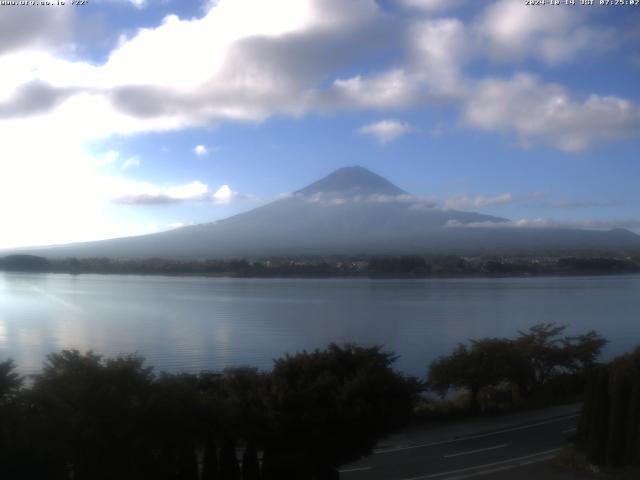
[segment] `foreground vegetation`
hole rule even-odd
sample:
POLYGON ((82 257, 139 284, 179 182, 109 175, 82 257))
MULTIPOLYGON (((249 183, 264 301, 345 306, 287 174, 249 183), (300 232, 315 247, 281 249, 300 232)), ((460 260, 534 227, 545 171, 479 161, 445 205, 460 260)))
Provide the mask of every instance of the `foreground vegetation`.
POLYGON ((419 391, 419 382, 392 370, 393 356, 379 348, 331 345, 326 349, 277 359, 269 374, 246 368, 196 374, 155 374, 138 356, 103 358, 95 354, 66 351, 48 356, 42 370, 27 386, 10 361, 0 364, 0 479, 92 480, 161 479, 188 480, 205 479, 313 479, 336 478, 335 467, 369 453, 379 438, 399 428, 408 421, 419 391))
POLYGON ((578 395, 584 391, 587 378, 607 341, 594 331, 576 336, 568 336, 564 334, 566 327, 552 323, 542 323, 520 333, 516 339, 500 338, 487 338, 470 341, 468 345, 460 343, 451 354, 440 357, 430 364, 427 387, 443 396, 451 389, 463 389, 468 392, 470 411, 478 412, 481 406, 485 408, 504 402, 512 405, 515 395, 527 402, 551 402, 578 395), (484 404, 479 401, 483 392, 484 404))
POLYGON ((585 455, 589 463, 601 467, 637 467, 636 473, 640 473, 640 346, 632 352, 618 357, 606 365, 602 365, 592 371, 589 379, 588 388, 576 438, 576 445, 585 455))
POLYGON ((105 258, 81 258, 51 259, 30 255, 10 255, 0 258, 0 270, 27 272, 124 274, 181 275, 200 275, 254 277, 327 277, 418 278, 452 276, 504 276, 616 274, 640 272, 640 257, 595 255, 578 257, 548 256, 483 256, 467 257, 440 255, 422 256, 379 256, 274 258, 249 261, 245 259, 184 261, 154 258, 134 260, 121 260, 105 258))
POLYGON ((380 438, 404 426, 419 408, 430 402, 421 395, 426 390, 444 394, 452 387, 470 392, 470 410, 477 414, 490 391, 511 391, 528 401, 535 398, 558 399, 581 392, 605 341, 595 331, 574 337, 564 336, 564 327, 553 324, 539 324, 513 339, 490 338, 471 341, 469 345, 460 344, 450 355, 438 358, 429 368, 426 383, 393 371, 394 355, 380 348, 330 344, 326 349, 289 355, 275 361, 270 373, 246 367, 194 374, 155 373, 139 356, 105 358, 90 352, 65 351, 49 355, 40 374, 27 379, 20 377, 11 361, 0 362, 0 478, 69 480, 154 479, 181 480, 324 479, 337 478, 336 468, 370 453, 380 438))

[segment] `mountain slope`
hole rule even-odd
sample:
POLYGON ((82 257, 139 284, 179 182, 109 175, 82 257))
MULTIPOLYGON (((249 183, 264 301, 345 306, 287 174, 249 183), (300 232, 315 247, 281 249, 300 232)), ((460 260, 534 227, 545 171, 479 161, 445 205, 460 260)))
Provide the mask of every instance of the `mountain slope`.
POLYGON ((409 194, 385 179, 362 167, 346 167, 338 170, 324 178, 288 196, 258 208, 218 221, 150 235, 44 248, 30 249, 29 253, 54 257, 65 256, 131 258, 159 257, 180 259, 349 254, 391 254, 445 252, 449 253, 534 252, 549 250, 608 250, 640 247, 640 237, 626 230, 596 231, 569 229, 517 228, 506 226, 507 219, 476 213, 439 209, 409 194))

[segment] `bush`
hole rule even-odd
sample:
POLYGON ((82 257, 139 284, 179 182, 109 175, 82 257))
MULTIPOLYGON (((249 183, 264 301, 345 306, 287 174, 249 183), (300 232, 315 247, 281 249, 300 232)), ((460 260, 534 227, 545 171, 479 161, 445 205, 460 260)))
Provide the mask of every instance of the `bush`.
POLYGON ((585 452, 590 463, 603 466, 640 466, 640 347, 637 347, 633 352, 616 358, 607 365, 594 369, 589 376, 588 389, 579 424, 577 435, 577 446, 585 452))
POLYGON ((479 395, 481 390, 491 387, 497 388, 504 384, 517 386, 521 396, 528 399, 537 396, 546 399, 579 393, 585 388, 585 374, 593 365, 606 341, 594 331, 576 337, 562 336, 566 327, 550 323, 542 323, 532 327, 527 331, 519 333, 519 337, 514 340, 503 338, 488 338, 470 341, 469 345, 459 344, 450 355, 442 356, 431 363, 427 376, 427 384, 430 389, 444 397, 451 388, 465 388, 470 394, 470 409, 475 412, 479 410, 479 395))
POLYGON ((0 363, 0 479, 100 480, 166 479, 193 480, 198 478, 197 451, 204 452, 203 470, 207 479, 272 478, 333 478, 338 465, 370 452, 380 437, 402 426, 410 416, 420 384, 395 372, 390 368, 396 357, 380 348, 330 345, 327 349, 306 352, 276 360, 272 374, 264 374, 249 368, 194 374, 156 374, 137 356, 104 358, 91 352, 65 351, 48 356, 42 371, 28 388, 24 389, 11 361, 0 363), (244 463, 240 469, 235 447, 244 449, 244 463), (258 464, 259 451, 263 452, 263 465, 258 464))

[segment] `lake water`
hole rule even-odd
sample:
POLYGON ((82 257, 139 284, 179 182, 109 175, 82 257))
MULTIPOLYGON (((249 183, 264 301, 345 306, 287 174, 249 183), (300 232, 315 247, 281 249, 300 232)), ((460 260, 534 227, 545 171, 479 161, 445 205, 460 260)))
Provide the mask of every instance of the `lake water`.
POLYGON ((66 348, 95 351, 106 355, 139 352, 156 368, 171 371, 196 371, 234 365, 252 365, 268 370, 273 359, 286 353, 323 346, 332 341, 341 342, 351 341, 366 345, 381 344, 400 355, 396 367, 410 374, 423 375, 431 359, 449 352, 457 342, 488 336, 512 336, 536 323, 553 321, 569 325, 568 333, 579 333, 595 329, 611 341, 604 352, 606 357, 621 353, 640 343, 640 276, 535 278, 391 280, 343 279, 245 279, 101 275, 21 274, 0 272, 0 358, 13 357, 23 374, 37 372, 48 353, 66 348))

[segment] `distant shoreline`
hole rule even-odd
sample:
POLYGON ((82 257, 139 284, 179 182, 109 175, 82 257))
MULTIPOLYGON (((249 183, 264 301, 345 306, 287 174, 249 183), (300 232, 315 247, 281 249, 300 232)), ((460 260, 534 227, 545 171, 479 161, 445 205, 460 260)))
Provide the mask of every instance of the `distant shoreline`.
POLYGON ((640 257, 505 257, 483 256, 477 257, 443 256, 424 257, 420 256, 390 256, 365 258, 315 259, 284 259, 249 261, 244 259, 222 260, 184 261, 162 259, 118 260, 100 258, 51 260, 43 257, 28 255, 11 255, 0 258, 0 271, 23 273, 44 273, 78 275, 82 274, 225 278, 317 279, 359 278, 377 280, 404 279, 509 278, 606 276, 640 273, 640 257))
POLYGON ((569 274, 547 273, 531 275, 514 275, 490 275, 486 274, 468 275, 446 275, 417 277, 403 276, 386 277, 376 276, 305 276, 299 275, 281 276, 247 276, 216 274, 177 274, 124 272, 120 273, 83 272, 79 273, 52 271, 39 272, 27 271, 4 270, 0 269, 0 273, 68 275, 76 276, 89 275, 112 276, 130 276, 176 278, 227 279, 270 280, 372 280, 376 281, 389 280, 438 280, 471 279, 512 279, 557 278, 604 277, 632 276, 640 274, 640 272, 612 273, 573 273, 569 274))

